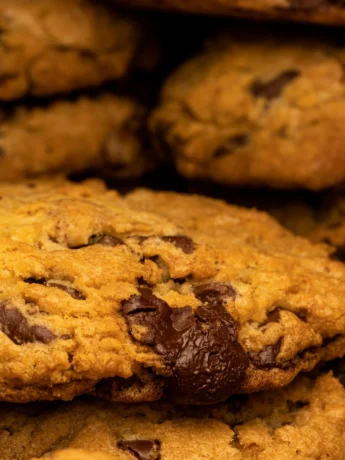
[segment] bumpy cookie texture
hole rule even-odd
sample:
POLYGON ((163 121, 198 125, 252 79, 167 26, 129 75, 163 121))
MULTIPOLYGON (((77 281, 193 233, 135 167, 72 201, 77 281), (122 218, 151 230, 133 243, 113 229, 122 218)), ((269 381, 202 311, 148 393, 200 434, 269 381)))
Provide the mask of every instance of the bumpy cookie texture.
POLYGON ((3 112, 0 124, 1 137, 0 142, 0 180, 14 180, 56 172, 72 173, 92 168, 97 169, 110 176, 122 178, 138 176, 153 167, 154 162, 145 131, 147 108, 129 97, 121 97, 108 93, 91 97, 83 96, 71 101, 65 100, 55 102, 46 106, 29 108, 22 106, 3 112))
POLYGON ((189 177, 207 178, 225 184, 269 186, 279 188, 293 188, 300 187, 316 190, 332 186, 343 181, 345 177, 345 160, 344 139, 342 127, 345 121, 345 98, 344 73, 345 51, 343 46, 334 46, 310 36, 298 38, 266 27, 254 29, 256 33, 245 34, 237 32, 215 38, 201 54, 183 65, 168 79, 162 92, 161 101, 151 120, 153 134, 158 146, 175 157, 179 171, 189 177))
POLYGON ((70 0, 67 8, 59 0, 2 0, 0 7, 1 44, 0 53, 2 64, 0 74, 0 100, 10 100, 29 95, 46 95, 66 92, 80 88, 99 85, 103 82, 124 77, 139 46, 143 33, 141 25, 134 19, 105 6, 99 2, 93 2, 89 0, 70 0))
POLYGON ((32 457, 59 460, 83 460, 87 458, 98 460, 116 459, 121 460, 174 460, 181 458, 188 460, 266 460, 272 458, 279 460, 288 460, 298 458, 302 460, 316 460, 322 458, 341 460, 345 446, 344 433, 345 425, 345 390, 338 380, 329 373, 315 379, 305 377, 296 379, 291 385, 281 390, 231 398, 226 404, 198 408, 173 406, 168 404, 150 405, 113 405, 95 400, 76 401, 54 407, 35 405, 22 406, 4 405, 0 407, 0 457, 9 460, 27 460, 32 457))
POLYGON ((270 19, 286 19, 305 22, 305 21, 328 24, 341 25, 345 25, 345 10, 343 0, 190 0, 187 2, 184 0, 113 0, 114 3, 121 4, 128 6, 135 6, 153 8, 157 8, 163 10, 175 10, 185 12, 216 15, 231 16, 239 16, 270 19))
POLYGON ((328 259, 328 247, 314 245, 287 232, 265 214, 229 206, 222 202, 195 196, 139 191, 123 199, 96 181, 76 184, 50 178, 13 185, 0 185, 0 347, 0 395, 3 400, 24 402, 39 399, 70 399, 79 394, 88 392, 107 399, 124 402, 153 401, 165 397, 181 403, 208 404, 226 400, 233 394, 275 388, 289 383, 299 372, 312 369, 318 361, 341 357, 344 353, 345 322, 343 300, 345 293, 345 266, 328 259))

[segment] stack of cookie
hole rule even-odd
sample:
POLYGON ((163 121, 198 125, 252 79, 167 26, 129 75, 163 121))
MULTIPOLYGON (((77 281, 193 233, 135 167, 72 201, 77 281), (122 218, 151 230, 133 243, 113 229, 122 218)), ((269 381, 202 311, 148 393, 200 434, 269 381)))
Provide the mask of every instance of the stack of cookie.
MULTIPOLYGON (((121 10, 109 2, 40 0, 0 0, 3 64, 0 73, 0 94, 3 104, 0 169, 0 410, 0 460, 181 460, 345 460, 345 250, 345 207, 340 184, 345 180, 345 145, 343 141, 345 45, 339 41, 339 30, 318 29, 222 20, 121 10), (162 156, 169 166, 157 172, 166 189, 168 185, 166 170, 175 168, 184 178, 186 191, 199 187, 192 182, 197 178, 209 184, 203 190, 233 201, 240 201, 233 186, 266 188, 266 194, 277 196, 275 189, 286 189, 284 205, 262 205, 296 233, 289 231, 268 214, 205 196, 139 188, 143 176, 162 156), (189 33, 195 23, 201 37, 218 30, 204 50, 191 57, 164 80, 160 101, 153 109, 140 97, 143 74, 164 76, 166 69, 160 68, 159 41, 164 55, 178 45, 167 44, 165 26, 189 33), (136 177, 135 189, 124 195, 106 185, 98 177, 109 173, 114 178, 136 177), (296 188, 311 189, 317 208, 300 201, 296 188), (63 174, 89 171, 87 180, 71 182, 63 174), (339 187, 324 197, 323 189, 339 187)), ((209 13, 291 18, 345 23, 343 7, 335 2, 250 1, 242 0, 169 1, 139 0, 125 3, 209 13)), ((194 46, 174 50, 172 60, 183 61, 194 46)))
POLYGON ((142 132, 145 128, 148 107, 141 101, 131 96, 130 78, 137 72, 151 71, 158 63, 158 49, 154 52, 152 28, 145 18, 130 15, 90 0, 72 0, 68 2, 68 7, 58 0, 2 0, 0 4, 0 54, 2 63, 0 73, 1 127, 0 154, 0 180, 14 180, 43 174, 60 172, 71 173, 91 168, 106 171, 116 177, 136 177, 151 167, 152 163, 142 132), (118 92, 118 87, 125 84, 125 90, 118 92))

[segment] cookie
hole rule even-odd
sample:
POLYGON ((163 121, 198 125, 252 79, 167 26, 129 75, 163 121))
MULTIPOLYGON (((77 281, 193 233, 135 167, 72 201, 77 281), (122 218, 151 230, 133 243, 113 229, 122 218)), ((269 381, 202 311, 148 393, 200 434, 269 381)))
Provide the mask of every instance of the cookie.
POLYGON ((56 172, 71 173, 93 168, 104 174, 117 178, 137 177, 153 167, 153 156, 148 144, 145 129, 147 109, 133 99, 106 93, 92 97, 82 96, 74 100, 60 100, 44 106, 20 106, 2 111, 0 125, 0 180, 15 180, 56 172))
POLYGON ((43 399, 71 399, 80 393, 90 393, 106 399, 121 402, 153 401, 165 398, 181 403, 208 404, 227 400, 231 395, 280 387, 289 383, 299 372, 311 370, 320 360, 331 360, 344 354, 345 316, 343 312, 345 265, 328 259, 328 248, 324 245, 314 245, 287 232, 266 214, 230 206, 222 202, 205 198, 140 190, 123 198, 97 181, 75 184, 58 178, 0 185, 0 280, 0 399, 21 402, 43 399))
POLYGON ((114 3, 121 4, 128 6, 135 6, 151 8, 157 8, 161 10, 175 10, 183 12, 211 15, 232 16, 240 16, 255 18, 289 20, 319 23, 337 25, 345 25, 345 10, 342 0, 189 0, 188 2, 181 0, 113 0, 114 3))
POLYGON ((0 457, 13 460, 26 460, 32 457, 77 460, 87 458, 103 459, 101 452, 113 459, 124 460, 138 459, 143 460, 174 460, 181 458, 188 460, 228 459, 239 460, 293 459, 312 460, 323 458, 339 460, 344 452, 345 442, 343 434, 345 426, 345 390, 339 381, 329 373, 315 378, 300 377, 288 387, 277 391, 231 398, 227 403, 209 407, 193 408, 171 406, 167 404, 126 406, 91 400, 74 401, 55 407, 34 405, 22 406, 3 405, 0 409, 1 416, 0 429, 0 457))
POLYGON ((151 119, 153 135, 159 148, 174 156, 179 171, 188 177, 209 179, 224 184, 250 186, 266 186, 278 188, 303 188, 318 190, 335 185, 345 180, 345 152, 342 126, 345 121, 344 78, 345 48, 327 42, 310 35, 297 38, 291 34, 279 33, 278 29, 254 27, 252 33, 236 32, 219 36, 212 41, 201 54, 187 62, 168 79, 162 92, 161 102, 151 119))
POLYGON ((11 100, 30 95, 49 95, 97 85, 110 80, 123 78, 126 74, 133 58, 144 38, 144 27, 139 21, 99 2, 88 0, 69 0, 68 7, 58 0, 2 0, 0 7, 1 44, 0 49, 1 66, 0 77, 0 100, 11 100))

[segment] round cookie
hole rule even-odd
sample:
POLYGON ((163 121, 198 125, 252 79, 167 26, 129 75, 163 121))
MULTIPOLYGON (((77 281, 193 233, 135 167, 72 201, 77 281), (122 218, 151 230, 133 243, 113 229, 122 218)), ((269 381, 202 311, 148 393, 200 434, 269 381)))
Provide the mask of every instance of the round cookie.
POLYGON ((175 460, 180 457, 186 460, 207 460, 211 459, 228 460, 266 460, 272 458, 279 460, 298 458, 302 460, 317 460, 321 458, 339 460, 345 448, 344 432, 345 424, 345 390, 338 380, 329 373, 315 378, 307 377, 299 378, 286 388, 272 392, 232 398, 225 404, 199 408, 176 407, 168 404, 122 406, 92 400, 76 401, 55 407, 33 405, 23 406, 4 405, 0 407, 1 418, 0 427, 0 456, 14 460, 28 460, 33 456, 40 458, 83 460, 87 458, 127 460, 175 460))
POLYGON ((338 25, 345 25, 345 10, 342 0, 187 0, 113 0, 114 3, 121 4, 127 6, 134 6, 150 8, 157 8, 161 10, 175 10, 183 12, 212 15, 231 16, 241 16, 255 18, 271 19, 290 20, 338 25))
POLYGON ((263 28, 259 27, 248 33, 234 32, 232 36, 227 34, 214 38, 202 53, 186 63, 168 79, 162 91, 161 102, 152 117, 151 124, 154 138, 161 149, 173 154, 180 172, 188 177, 209 179, 225 184, 251 186, 267 186, 279 188, 303 188, 318 190, 335 185, 345 180, 345 154, 343 130, 345 119, 345 94, 344 75, 345 47, 336 46, 311 36, 297 38, 291 34, 281 34, 278 29, 263 28))
POLYGON ((154 159, 145 134, 147 109, 135 100, 128 97, 117 96, 106 92, 93 97, 82 96, 74 100, 61 100, 46 105, 29 107, 21 106, 2 111, 0 125, 0 180, 17 180, 23 178, 58 172, 71 173, 90 169, 97 170, 102 174, 117 178, 137 177, 153 167, 154 159))
POLYGON ((99 85, 107 81, 124 77, 139 46, 144 38, 143 25, 135 19, 101 3, 88 0, 70 0, 67 6, 58 0, 2 0, 0 7, 1 44, 0 49, 1 68, 0 75, 0 100, 11 100, 30 95, 47 95, 69 92, 76 89, 99 85))
POLYGON ((299 372, 311 370, 320 360, 329 360, 344 355, 345 327, 343 308, 345 266, 329 259, 327 246, 315 245, 286 231, 264 213, 229 206, 222 202, 196 196, 140 191, 123 198, 96 181, 77 184, 49 178, 43 181, 27 181, 17 185, 0 184, 0 281, 0 396, 2 400, 23 402, 40 399, 71 399, 81 393, 91 393, 114 401, 133 402, 158 400, 164 397, 183 403, 206 404, 227 400, 231 395, 280 387, 289 383, 299 372))

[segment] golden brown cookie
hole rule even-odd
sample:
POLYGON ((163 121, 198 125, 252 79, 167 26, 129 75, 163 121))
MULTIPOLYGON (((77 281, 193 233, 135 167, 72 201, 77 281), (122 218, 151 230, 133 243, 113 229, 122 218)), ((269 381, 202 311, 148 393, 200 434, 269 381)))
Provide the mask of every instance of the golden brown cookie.
POLYGON ((187 0, 113 0, 113 3, 121 4, 127 6, 136 6, 150 8, 156 8, 162 10, 175 10, 183 12, 211 15, 232 16, 241 16, 255 18, 271 19, 290 20, 338 25, 345 25, 345 10, 342 0, 187 0))
POLYGON ((134 99, 106 93, 92 97, 82 96, 74 100, 60 100, 47 105, 30 107, 20 106, 3 111, 0 123, 0 180, 13 180, 56 172, 71 173, 93 168, 108 176, 120 178, 135 177, 152 168, 154 162, 152 152, 147 142, 146 123, 147 109, 134 99))
POLYGON ((99 2, 88 0, 69 0, 68 5, 58 0, 2 0, 0 6, 0 25, 1 29, 0 48, 1 69, 0 74, 0 100, 12 100, 28 95, 46 95, 69 92, 76 89, 99 85, 103 82, 124 77, 139 46, 144 37, 144 31, 140 22, 99 2))
POLYGON ((345 180, 345 141, 342 128, 345 122, 345 95, 344 74, 345 48, 311 36, 297 37, 290 32, 286 35, 266 27, 253 29, 252 33, 237 32, 216 37, 202 53, 186 63, 168 79, 162 92, 161 101, 151 120, 153 135, 159 147, 174 154, 179 171, 188 177, 210 179, 224 184, 252 186, 267 186, 279 188, 305 188, 316 190, 329 187, 345 180))
POLYGON ((167 404, 122 406, 91 400, 76 401, 58 406, 23 405, 19 406, 7 405, 0 406, 0 457, 9 460, 27 460, 32 456, 57 460, 83 460, 87 458, 98 460, 114 459, 121 460, 175 460, 179 458, 186 460, 266 460, 271 457, 277 460, 288 460, 298 458, 302 460, 316 460, 320 459, 341 460, 345 447, 345 390, 338 380, 330 374, 315 378, 298 378, 289 387, 276 391, 231 398, 226 404, 197 408, 178 407, 167 404))
POLYGON ((197 404, 209 404, 227 399, 230 395, 280 387, 287 384, 300 372, 312 369, 317 362, 343 356, 345 348, 345 318, 342 300, 345 294, 345 266, 329 259, 327 247, 293 236, 265 214, 227 205, 223 202, 200 197, 138 190, 124 199, 95 181, 75 185, 57 178, 41 181, 28 181, 17 185, 0 184, 0 221, 0 397, 4 400, 21 402, 40 399, 70 399, 80 393, 92 393, 111 400, 125 402, 152 401, 167 397, 175 401, 197 404))

